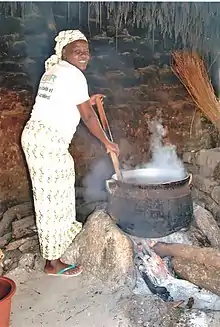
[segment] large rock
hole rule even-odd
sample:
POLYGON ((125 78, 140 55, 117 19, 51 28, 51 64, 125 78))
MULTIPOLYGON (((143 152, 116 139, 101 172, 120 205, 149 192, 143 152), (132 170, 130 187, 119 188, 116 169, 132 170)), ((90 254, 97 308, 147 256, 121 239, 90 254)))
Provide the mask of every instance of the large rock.
POLYGON ((133 249, 131 241, 115 224, 109 215, 103 210, 97 210, 89 216, 81 232, 77 236, 74 241, 65 254, 63 258, 66 262, 71 263, 77 262, 82 265, 85 272, 93 275, 105 282, 116 285, 117 288, 126 284, 130 287, 134 287, 136 279, 135 278, 135 270, 133 258, 133 249))
POLYGON ((200 135, 195 136, 189 139, 188 140, 184 148, 186 152, 187 151, 204 151, 204 149, 208 150, 213 148, 215 147, 215 143, 213 140, 212 136, 209 131, 205 130, 201 130, 200 133, 200 135))
POLYGON ((213 176, 212 175, 216 167, 220 162, 220 148, 214 148, 212 149, 206 150, 202 150, 197 153, 196 158, 196 164, 200 166, 200 170, 202 175, 205 177, 213 176))
POLYGON ((22 254, 18 249, 14 249, 16 250, 4 251, 5 256, 3 264, 4 264, 4 271, 9 271, 15 269, 18 265, 18 263, 22 255, 22 254))
POLYGON ((8 251, 12 251, 18 249, 22 252, 25 252, 30 249, 34 250, 38 244, 38 239, 37 235, 35 235, 31 237, 21 238, 21 239, 10 242, 6 247, 7 252, 8 251))
POLYGON ((17 219, 22 218, 31 214, 32 212, 33 214, 33 204, 30 202, 25 202, 12 207, 7 210, 3 215, 0 226, 0 236, 2 236, 7 232, 10 227, 11 223, 17 218, 17 219))
POLYGON ((34 233, 35 229, 35 222, 34 215, 30 215, 32 216, 28 216, 22 219, 17 220, 13 222, 12 223, 12 234, 13 238, 17 239, 21 238, 25 236, 31 235, 34 233))
POLYGON ((192 193, 195 200, 198 204, 205 206, 205 208, 211 212, 215 218, 219 226, 220 222, 220 207, 218 203, 212 199, 209 195, 204 193, 204 192, 197 190, 199 189, 194 188, 192 193))
POLYGON ((190 164, 194 164, 193 163, 195 156, 195 152, 191 151, 188 151, 183 153, 183 158, 182 158, 184 163, 190 164))
POLYGON ((9 243, 12 237, 12 233, 10 232, 6 234, 1 237, 0 238, 0 248, 2 248, 9 243))
POLYGON ((184 163, 184 164, 186 171, 193 174, 193 176, 198 174, 199 170, 199 167, 195 165, 186 163, 184 163))
POLYGON ((194 215, 196 224, 198 227, 208 239, 212 247, 214 247, 220 249, 220 228, 219 228, 217 223, 213 216, 209 211, 204 208, 200 207, 202 206, 195 205, 194 208, 194 215))
POLYGON ((213 199, 219 204, 220 204, 220 186, 215 186, 213 189, 212 194, 211 194, 213 199))
POLYGON ((212 190, 219 184, 216 181, 211 178, 204 178, 203 176, 196 174, 194 175, 193 176, 193 185, 198 189, 208 194, 211 194, 212 190))

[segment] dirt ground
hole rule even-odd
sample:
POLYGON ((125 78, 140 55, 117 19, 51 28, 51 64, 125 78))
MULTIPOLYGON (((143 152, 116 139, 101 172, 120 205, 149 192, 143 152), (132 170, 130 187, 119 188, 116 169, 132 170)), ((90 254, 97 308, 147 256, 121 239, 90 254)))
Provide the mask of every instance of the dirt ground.
POLYGON ((38 327, 42 326, 77 327, 185 327, 220 327, 220 312, 206 313, 199 311, 185 311, 173 308, 172 304, 164 302, 155 296, 151 295, 135 295, 129 290, 125 288, 113 292, 100 282, 89 276, 82 275, 75 278, 49 277, 39 272, 28 272, 23 268, 17 268, 8 275, 16 281, 17 287, 17 292, 13 299, 11 319, 11 327, 29 327, 33 326, 38 327))
POLYGON ((56 326, 107 327, 120 326, 120 319, 111 312, 117 299, 113 302, 111 297, 107 294, 103 293, 102 287, 88 283, 81 277, 73 278, 68 278, 50 277, 38 274, 34 276, 29 276, 30 279, 19 285, 18 290, 13 302, 12 315, 12 327, 47 326, 56 326))

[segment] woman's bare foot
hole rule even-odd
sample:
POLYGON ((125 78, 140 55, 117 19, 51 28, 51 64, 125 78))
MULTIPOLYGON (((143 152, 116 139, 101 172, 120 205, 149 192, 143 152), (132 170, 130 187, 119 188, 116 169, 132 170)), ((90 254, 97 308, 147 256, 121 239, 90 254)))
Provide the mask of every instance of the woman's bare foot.
POLYGON ((62 273, 61 275, 67 275, 78 276, 82 271, 82 269, 80 265, 70 265, 62 263, 60 259, 56 259, 58 260, 53 260, 51 261, 47 260, 44 268, 44 272, 48 274, 56 275, 57 274, 64 269, 68 269, 62 273))

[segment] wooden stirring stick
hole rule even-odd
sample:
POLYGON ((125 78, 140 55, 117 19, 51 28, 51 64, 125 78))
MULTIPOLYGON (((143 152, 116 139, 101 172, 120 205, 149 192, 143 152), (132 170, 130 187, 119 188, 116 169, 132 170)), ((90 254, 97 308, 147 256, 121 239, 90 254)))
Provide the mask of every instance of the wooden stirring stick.
MULTIPOLYGON (((104 130, 109 137, 112 142, 113 142, 113 138, 111 132, 108 122, 103 105, 100 97, 97 97, 96 99, 96 103, 98 111, 102 126, 104 130)), ((113 163, 114 169, 118 180, 123 180, 122 174, 120 170, 120 167, 118 158, 116 154, 112 152, 110 152, 111 159, 113 163)))

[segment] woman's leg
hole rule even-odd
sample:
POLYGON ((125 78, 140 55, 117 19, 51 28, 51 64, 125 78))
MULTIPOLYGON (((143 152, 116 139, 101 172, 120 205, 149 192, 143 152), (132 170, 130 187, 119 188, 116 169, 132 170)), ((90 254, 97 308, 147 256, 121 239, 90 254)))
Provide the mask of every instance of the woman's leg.
POLYGON ((79 275, 82 271, 82 270, 81 266, 77 265, 73 268, 70 267, 72 266, 64 263, 59 259, 55 260, 50 260, 52 261, 47 260, 44 268, 45 273, 50 274, 57 274, 61 271, 65 269, 68 269, 62 274, 69 275, 79 275))
POLYGON ((60 259, 81 229, 81 224, 75 220, 75 177, 74 162, 67 149, 66 145, 61 139, 57 139, 57 135, 52 131, 46 127, 42 126, 33 126, 29 126, 30 133, 25 132, 25 136, 22 140, 22 144, 25 154, 32 182, 36 221, 41 252, 44 259, 46 259, 45 272, 49 274, 56 274, 61 273, 65 275, 78 275, 81 271, 81 267, 74 265, 68 265, 62 262, 60 259), (35 128, 37 135, 37 141, 35 137, 35 128), (38 141, 43 139, 43 145, 38 141))
POLYGON ((46 263, 44 271, 49 274, 56 274, 62 271, 66 275, 78 275, 81 271, 81 267, 77 266, 68 265, 62 262, 60 259, 81 229, 81 224, 75 220, 75 191, 74 186, 75 178, 73 158, 69 158, 72 160, 68 160, 69 164, 59 169, 51 167, 40 169, 34 172, 33 176, 38 176, 37 181, 41 183, 37 186, 35 177, 35 190, 34 194, 35 204, 35 211, 36 215, 38 232, 42 256, 46 259, 46 263), (64 272, 63 269, 67 269, 64 272))

